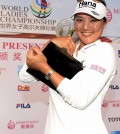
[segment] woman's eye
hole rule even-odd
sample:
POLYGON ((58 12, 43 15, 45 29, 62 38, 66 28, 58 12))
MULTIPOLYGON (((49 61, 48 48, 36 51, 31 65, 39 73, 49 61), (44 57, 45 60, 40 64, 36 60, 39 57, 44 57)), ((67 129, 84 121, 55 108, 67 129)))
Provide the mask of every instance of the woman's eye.
POLYGON ((82 19, 80 18, 76 18, 77 23, 78 22, 82 22, 82 19))
POLYGON ((98 21, 99 20, 93 18, 89 21, 94 22, 98 21))

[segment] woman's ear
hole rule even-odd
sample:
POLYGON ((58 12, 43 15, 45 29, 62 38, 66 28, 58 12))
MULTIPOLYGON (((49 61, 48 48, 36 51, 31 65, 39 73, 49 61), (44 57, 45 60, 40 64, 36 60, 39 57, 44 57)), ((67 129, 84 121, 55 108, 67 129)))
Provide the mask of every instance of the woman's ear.
POLYGON ((104 24, 104 29, 107 25, 107 20, 104 24))

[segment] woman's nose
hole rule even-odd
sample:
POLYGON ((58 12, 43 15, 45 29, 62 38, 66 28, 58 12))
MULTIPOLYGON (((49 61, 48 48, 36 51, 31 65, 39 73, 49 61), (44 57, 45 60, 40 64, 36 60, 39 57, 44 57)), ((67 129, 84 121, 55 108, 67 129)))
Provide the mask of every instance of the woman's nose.
POLYGON ((83 25, 83 29, 86 30, 88 30, 90 27, 90 22, 86 21, 84 21, 83 25))

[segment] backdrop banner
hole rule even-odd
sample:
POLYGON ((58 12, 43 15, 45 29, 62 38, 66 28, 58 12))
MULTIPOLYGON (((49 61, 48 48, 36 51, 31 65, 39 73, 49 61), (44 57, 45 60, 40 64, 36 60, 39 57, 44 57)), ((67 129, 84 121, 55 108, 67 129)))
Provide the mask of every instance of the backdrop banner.
MULTIPOLYGON (((43 134, 46 118, 48 105, 49 93, 49 87, 42 82, 30 83, 24 83, 20 81, 18 77, 18 73, 25 61, 27 52, 31 47, 36 46, 42 47, 51 37, 51 35, 55 36, 56 32, 56 26, 59 21, 66 18, 70 18, 70 17, 74 10, 77 0, 63 0, 65 1, 57 0, 8 0, 0 0, 0 94, 0 108, 1 106, 0 115, 0 134, 43 134)), ((120 20, 120 0, 106 0, 107 4, 108 12, 108 23, 104 31, 102 36, 102 40, 110 42, 114 49, 115 49, 117 62, 117 69, 116 73, 117 75, 113 81, 110 86, 107 94, 104 99, 102 106, 101 105, 103 118, 109 134, 119 134, 120 132, 120 95, 120 82, 119 84, 120 76, 120 32, 120 28, 119 24, 120 20)))

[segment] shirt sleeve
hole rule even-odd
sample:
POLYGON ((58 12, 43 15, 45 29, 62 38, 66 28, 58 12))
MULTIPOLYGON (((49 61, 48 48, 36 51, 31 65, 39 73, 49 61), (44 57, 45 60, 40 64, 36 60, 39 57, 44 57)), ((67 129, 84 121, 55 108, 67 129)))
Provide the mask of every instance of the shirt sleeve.
POLYGON ((74 107, 81 109, 85 109, 87 107, 93 102, 103 89, 105 90, 104 88, 107 84, 107 88, 108 90, 108 86, 113 78, 116 70, 115 61, 115 54, 113 48, 108 45, 107 46, 101 47, 94 53, 91 54, 93 55, 89 57, 91 58, 86 59, 86 66, 83 70, 79 72, 70 80, 66 78, 64 78, 57 88, 57 90, 63 98, 64 100, 65 101, 74 107))
POLYGON ((19 72, 19 75, 18 73, 20 81, 27 83, 32 82, 36 82, 37 80, 25 70, 29 69, 28 68, 27 63, 26 65, 26 61, 23 66, 19 72))

